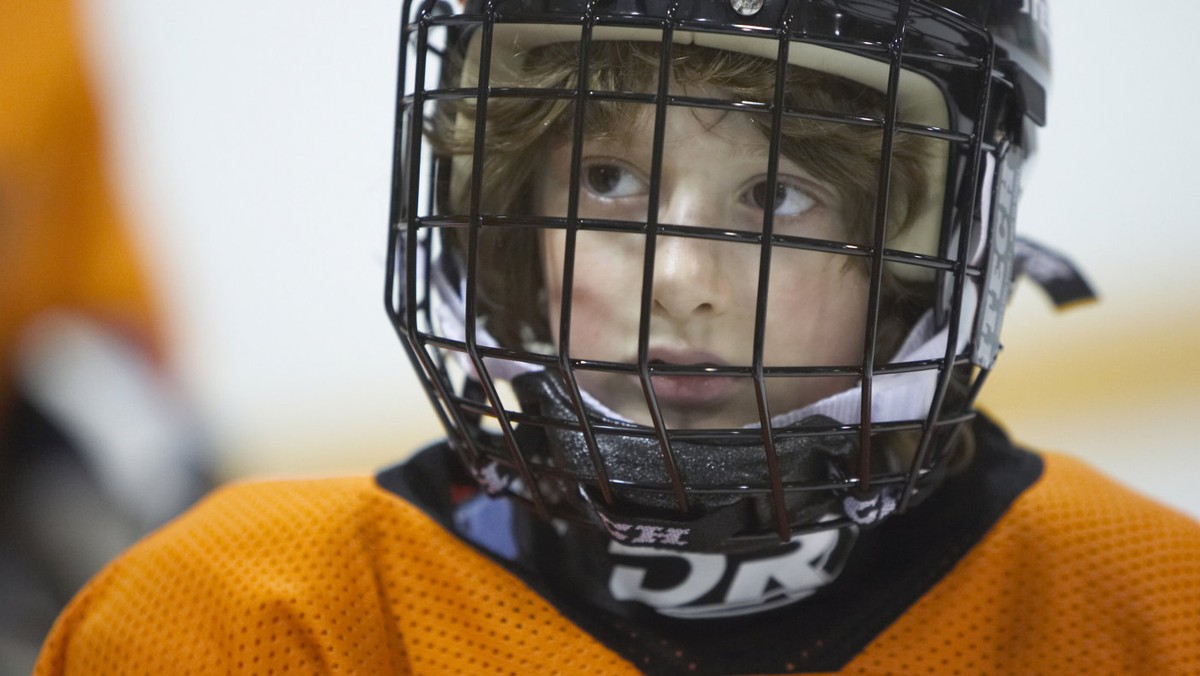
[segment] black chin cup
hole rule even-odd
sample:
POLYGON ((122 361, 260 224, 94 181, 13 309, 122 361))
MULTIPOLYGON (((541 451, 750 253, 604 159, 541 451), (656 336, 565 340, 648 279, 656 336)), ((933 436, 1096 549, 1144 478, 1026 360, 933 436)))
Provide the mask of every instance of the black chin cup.
MULTIPOLYGON (((779 539, 769 465, 761 430, 754 428, 718 431, 688 439, 673 435, 670 445, 679 476, 686 490, 686 510, 681 510, 655 429, 587 411, 611 499, 604 499, 596 466, 578 420, 577 409, 558 381, 544 371, 515 377, 513 386, 525 412, 547 422, 543 427, 526 425, 518 436, 542 445, 535 463, 553 467, 538 485, 548 499, 573 503, 623 544, 709 551, 728 548, 731 539, 779 539)), ((797 533, 853 523, 867 524, 889 514, 896 501, 884 489, 870 498, 853 495, 845 479, 858 447, 856 431, 838 432, 839 423, 824 416, 813 416, 773 433, 788 525, 797 533)))

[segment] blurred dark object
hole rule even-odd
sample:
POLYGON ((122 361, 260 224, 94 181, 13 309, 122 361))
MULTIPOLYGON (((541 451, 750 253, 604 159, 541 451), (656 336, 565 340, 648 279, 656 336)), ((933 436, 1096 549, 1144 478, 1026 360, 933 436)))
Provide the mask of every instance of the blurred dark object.
POLYGON ((5 415, 4 436, 0 443, 0 605, 0 675, 28 673, 44 636, 61 607, 101 567, 136 540, 192 503, 209 487, 202 436, 170 382, 129 343, 84 318, 64 313, 48 313, 33 326, 16 361, 15 396, 5 415))

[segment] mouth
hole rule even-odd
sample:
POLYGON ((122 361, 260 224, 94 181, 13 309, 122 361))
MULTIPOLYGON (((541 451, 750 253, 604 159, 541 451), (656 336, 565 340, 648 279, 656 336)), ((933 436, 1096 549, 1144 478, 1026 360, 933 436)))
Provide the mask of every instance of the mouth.
POLYGON ((731 397, 736 385, 731 377, 698 376, 652 376, 652 382, 656 398, 660 405, 678 408, 702 408, 707 409, 716 408, 731 397))
POLYGON ((695 369, 725 366, 727 362, 715 354, 692 350, 658 350, 652 349, 648 355, 652 373, 651 378, 656 398, 660 405, 676 408, 689 409, 701 408, 706 409, 716 408, 729 400, 738 388, 740 379, 726 375, 707 375, 703 372, 697 373, 695 369), (663 366, 669 367, 676 366, 687 367, 693 372, 675 374, 668 368, 666 373, 656 372, 663 366))

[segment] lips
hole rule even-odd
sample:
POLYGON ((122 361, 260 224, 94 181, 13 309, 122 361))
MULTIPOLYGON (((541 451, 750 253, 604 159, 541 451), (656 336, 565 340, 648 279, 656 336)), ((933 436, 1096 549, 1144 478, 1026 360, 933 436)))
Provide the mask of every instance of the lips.
MULTIPOLYGON (((688 375, 674 375, 654 374, 651 378, 655 394, 660 405, 682 408, 709 408, 721 405, 732 397, 741 380, 730 376, 688 375)), ((702 350, 650 349, 648 356, 651 365, 712 366, 726 366, 727 362, 714 354, 702 350)))

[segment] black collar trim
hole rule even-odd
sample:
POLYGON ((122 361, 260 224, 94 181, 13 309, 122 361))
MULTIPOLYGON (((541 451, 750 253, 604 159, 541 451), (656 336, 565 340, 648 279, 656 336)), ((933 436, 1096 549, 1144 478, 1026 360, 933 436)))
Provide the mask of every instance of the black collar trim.
MULTIPOLYGON (((514 560, 464 540, 517 576, 574 623, 644 671, 656 673, 780 673, 836 670, 843 667, 953 569, 1007 511, 1011 504, 1041 476, 1044 467, 1039 456, 1014 448, 1002 430, 981 415, 974 425, 978 449, 970 469, 948 480, 916 510, 862 533, 839 579, 808 599, 774 611, 724 620, 669 620, 638 604, 614 602, 601 590, 607 578, 578 543, 569 543, 523 509, 512 509, 514 530, 522 554, 514 560)), ((459 533, 454 523, 455 498, 473 484, 450 449, 443 442, 424 449, 406 462, 380 472, 377 484, 411 502, 451 532, 459 533)))

